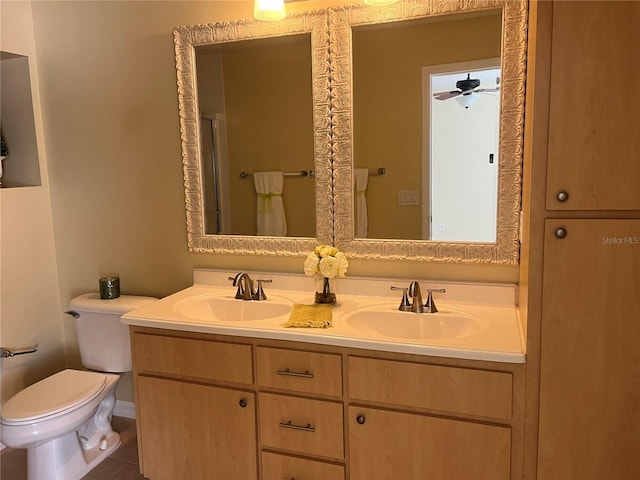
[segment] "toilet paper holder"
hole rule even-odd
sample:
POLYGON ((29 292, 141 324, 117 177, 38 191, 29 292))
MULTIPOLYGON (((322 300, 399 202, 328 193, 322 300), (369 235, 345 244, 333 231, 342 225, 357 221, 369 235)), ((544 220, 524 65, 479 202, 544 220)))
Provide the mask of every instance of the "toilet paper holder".
POLYGON ((0 347, 0 358, 10 358, 19 355, 34 353, 38 351, 38 344, 33 347, 29 347, 20 349, 13 350, 2 347, 0 347))

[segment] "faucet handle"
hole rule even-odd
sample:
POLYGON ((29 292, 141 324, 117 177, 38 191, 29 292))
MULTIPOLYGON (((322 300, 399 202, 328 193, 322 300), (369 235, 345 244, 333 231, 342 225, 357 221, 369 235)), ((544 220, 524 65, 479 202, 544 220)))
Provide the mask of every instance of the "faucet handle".
POLYGON ((403 296, 399 308, 398 306, 398 310, 405 312, 407 312, 411 311, 411 304, 408 298, 408 288, 404 287, 391 286, 390 289, 392 290, 403 291, 403 296))
POLYGON ((428 314, 429 313, 435 313, 439 310, 436 307, 432 294, 435 292, 436 293, 442 293, 446 292, 446 289, 442 288, 443 289, 427 289, 427 300, 424 306, 428 314))
POLYGON ((256 291, 252 295, 252 299, 260 301, 268 299, 262 287, 262 283, 272 283, 272 279, 256 279, 257 285, 256 291))
POLYGON ((243 297, 243 286, 241 282, 239 283, 236 282, 236 278, 229 275, 228 280, 233 282, 233 285, 238 287, 234 298, 237 299, 242 299, 243 297))

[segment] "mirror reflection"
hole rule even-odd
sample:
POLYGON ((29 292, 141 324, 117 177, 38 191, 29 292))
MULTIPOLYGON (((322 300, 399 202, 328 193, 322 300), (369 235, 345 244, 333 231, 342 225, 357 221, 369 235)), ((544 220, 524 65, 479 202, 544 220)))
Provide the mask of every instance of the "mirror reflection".
POLYGON ((480 242, 496 242, 499 155, 502 10, 492 11, 352 27, 354 194, 354 237, 359 238, 480 242), (384 176, 374 175, 382 167, 386 170, 384 176))
POLYGON ((311 34, 300 34, 287 36, 199 46, 195 46, 204 203, 205 234, 288 237, 316 237, 314 175, 314 145, 311 34))

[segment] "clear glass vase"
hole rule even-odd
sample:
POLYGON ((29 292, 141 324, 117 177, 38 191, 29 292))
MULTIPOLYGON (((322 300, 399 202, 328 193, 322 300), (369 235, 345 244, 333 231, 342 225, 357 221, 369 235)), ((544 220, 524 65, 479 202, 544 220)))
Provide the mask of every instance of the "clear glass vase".
POLYGON ((330 279, 327 277, 323 277, 323 287, 322 292, 316 292, 315 297, 315 304, 334 304, 337 302, 335 293, 332 293, 330 287, 330 279))

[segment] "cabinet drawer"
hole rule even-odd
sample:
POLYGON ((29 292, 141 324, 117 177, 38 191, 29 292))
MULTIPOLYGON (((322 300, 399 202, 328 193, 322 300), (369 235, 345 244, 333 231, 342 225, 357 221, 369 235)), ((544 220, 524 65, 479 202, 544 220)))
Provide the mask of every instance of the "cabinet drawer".
POLYGON ((185 377, 250 384, 253 380, 251 346, 246 345, 204 340, 135 333, 133 337, 133 347, 134 364, 137 372, 167 374, 185 377))
POLYGON ((366 400, 410 407, 415 407, 462 414, 480 416, 510 421, 512 408, 512 375, 508 373, 396 361, 382 360, 358 357, 348 357, 349 395, 351 399, 366 400))
POLYGON ((344 458, 343 434, 343 408, 342 403, 308 399, 265 393, 259 393, 259 414, 261 442, 263 447, 281 448, 287 450, 339 459, 344 458))
POLYGON ((310 393, 319 393, 337 396, 342 396, 342 357, 338 354, 331 354, 263 347, 257 347, 257 371, 258 383, 262 386, 271 387, 310 393))
POLYGON ((308 480, 345 480, 345 471, 344 466, 283 455, 267 452, 262 452, 262 480, 281 480, 285 479, 308 480))

